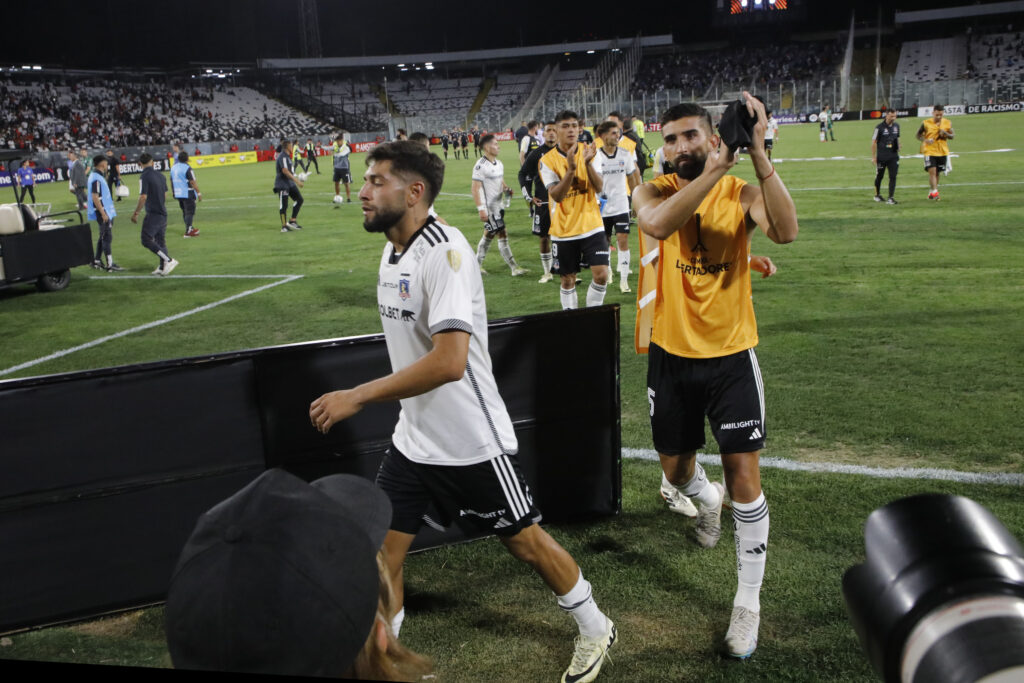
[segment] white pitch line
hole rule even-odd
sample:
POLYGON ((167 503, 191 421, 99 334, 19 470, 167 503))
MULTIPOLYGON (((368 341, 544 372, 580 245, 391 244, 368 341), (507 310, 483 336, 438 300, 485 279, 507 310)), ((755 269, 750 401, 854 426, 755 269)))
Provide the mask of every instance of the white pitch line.
MULTIPOLYGON (((162 319, 141 325, 73 347, 55 352, 46 356, 0 370, 0 377, 15 372, 83 350, 138 332, 169 323, 216 307, 247 296, 299 279, 303 275, 289 275, 287 276, 271 276, 285 278, 274 282, 230 296, 221 300, 179 313, 162 319)), ((139 276, 122 276, 124 277, 98 278, 111 280, 120 279, 135 279, 139 276)))
POLYGON ((87 279, 102 281, 125 280, 131 279, 154 280, 179 279, 259 279, 290 278, 294 279, 301 278, 303 275, 273 274, 197 274, 191 275, 172 275, 168 276, 136 275, 98 276, 91 276, 87 279))
MULTIPOLYGON (((953 470, 930 468, 883 468, 823 462, 804 462, 775 457, 762 457, 759 464, 763 467, 795 471, 823 473, 852 474, 887 479, 941 480, 977 484, 994 484, 1024 486, 1024 474, 998 472, 988 473, 964 472, 953 470)), ((646 449, 622 448, 622 455, 627 458, 658 461, 658 455, 654 450, 646 449)), ((700 453, 697 457, 700 464, 721 465, 720 456, 700 453)))
MULTIPOLYGON (((841 187, 788 187, 790 192, 817 191, 870 191, 870 185, 863 186, 841 187)), ((949 187, 976 186, 1005 185, 1017 185, 1024 184, 1024 180, 1019 181, 967 182, 960 183, 950 182, 943 182, 941 186, 944 188, 949 187)), ((900 185, 900 190, 904 189, 929 188, 928 184, 917 184, 913 185, 900 185)))

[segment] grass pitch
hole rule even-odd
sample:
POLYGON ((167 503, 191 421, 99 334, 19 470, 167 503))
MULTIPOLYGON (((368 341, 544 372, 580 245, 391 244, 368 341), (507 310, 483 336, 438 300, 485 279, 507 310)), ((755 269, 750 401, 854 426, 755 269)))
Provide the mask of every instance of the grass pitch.
MULTIPOLYGON (((954 117, 954 171, 940 181, 941 202, 929 202, 921 159, 902 160, 895 207, 872 202, 871 122, 837 122, 837 142, 820 143, 814 125, 783 126, 775 151, 779 173, 793 194, 802 228, 796 243, 781 246, 755 235, 754 252, 769 255, 780 266, 777 276, 753 282, 761 342, 757 351, 766 386, 769 455, 807 461, 1024 473, 1024 391, 1024 211, 1018 198, 1024 186, 1019 113, 954 117)), ((362 231, 358 201, 335 207, 327 162, 306 184, 301 232, 280 234, 271 164, 197 171, 204 196, 195 219, 202 236, 185 240, 177 206, 169 202, 169 249, 182 264, 170 278, 148 277, 157 260, 139 244, 139 228, 128 221, 137 194, 118 204, 113 253, 125 276, 76 268, 68 291, 44 295, 25 285, 0 291, 0 324, 7 334, 0 371, 32 362, 4 379, 380 331, 374 286, 382 238, 362 231), (212 304, 283 279, 196 278, 192 275, 302 275, 295 279, 141 331, 124 332, 212 304), (108 337, 112 339, 41 362, 34 361, 108 337)), ((869 511, 905 494, 937 490, 971 496, 994 511, 1019 538, 1024 538, 1021 488, 765 470, 763 477, 773 520, 758 653, 744 665, 723 660, 716 650, 726 628, 735 582, 734 558, 729 530, 716 550, 698 552, 687 522, 661 508, 655 463, 626 461, 622 516, 598 524, 550 529, 580 562, 600 604, 619 625, 621 638, 601 679, 867 680, 872 677, 846 618, 839 590, 841 571, 863 558, 861 527, 869 511)), ((551 680, 568 664, 574 630, 541 583, 491 540, 415 555, 407 566, 409 613, 402 640, 436 659, 439 675, 448 680, 551 680)), ((0 643, 0 657, 167 666, 159 608, 82 625, 16 635, 0 643)), ((494 246, 484 265, 490 318, 559 309, 557 282, 538 284, 540 264, 524 201, 515 200, 507 216, 513 252, 531 274, 512 279, 494 246)), ((633 295, 622 295, 615 284, 605 300, 623 305, 622 359, 623 446, 650 449, 645 383, 646 360, 632 353, 633 295)), ((472 160, 449 160, 438 213, 475 243, 481 231, 469 190, 472 160)), ((72 197, 60 183, 40 186, 37 194, 57 210, 72 207, 72 197)), ((905 153, 916 151, 917 118, 901 121, 905 153)), ((507 184, 517 189, 515 150, 503 145, 507 184)), ((753 181, 750 161, 742 161, 733 172, 753 181)), ((354 175, 363 172, 362 154, 354 156, 354 175)))

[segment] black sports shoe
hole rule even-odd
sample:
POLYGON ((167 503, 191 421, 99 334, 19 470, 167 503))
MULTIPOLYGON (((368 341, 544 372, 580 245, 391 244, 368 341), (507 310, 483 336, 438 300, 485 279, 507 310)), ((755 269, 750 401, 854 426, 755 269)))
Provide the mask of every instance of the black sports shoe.
POLYGON ((876 194, 873 199, 875 202, 879 203, 883 202, 883 198, 880 195, 876 194))
POLYGON ((895 205, 899 203, 892 197, 889 197, 886 201, 885 203, 891 205, 895 205))
POLYGON ((292 230, 302 230, 302 226, 298 224, 294 221, 289 221, 289 222, 287 227, 292 230))
POLYGON ((120 272, 125 270, 124 268, 115 263, 112 263, 106 268, 107 272, 120 272))

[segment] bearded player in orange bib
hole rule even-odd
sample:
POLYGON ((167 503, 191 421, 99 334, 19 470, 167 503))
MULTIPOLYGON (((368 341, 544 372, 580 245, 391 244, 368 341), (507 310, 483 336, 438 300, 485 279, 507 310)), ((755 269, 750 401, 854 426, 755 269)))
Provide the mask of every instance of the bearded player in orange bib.
POLYGON ((637 351, 649 350, 648 392, 653 438, 663 469, 663 496, 666 484, 697 503, 696 537, 702 547, 713 548, 721 534, 722 485, 708 480, 695 455, 703 445, 705 414, 719 445, 726 483, 731 497, 739 582, 725 643, 728 654, 739 659, 749 657, 756 648, 760 616, 759 594, 764 572, 769 526, 768 508, 760 484, 759 455, 765 440, 764 391, 754 349, 758 342, 751 291, 750 240, 758 227, 774 242, 784 245, 797 237, 798 225, 794 201, 765 153, 763 140, 768 121, 762 103, 744 92, 747 110, 756 120, 748 153, 759 182, 754 186, 729 173, 737 158, 713 131, 709 113, 697 104, 686 103, 670 108, 661 119, 666 153, 677 173, 661 175, 632 193, 642 240, 637 329, 637 351))

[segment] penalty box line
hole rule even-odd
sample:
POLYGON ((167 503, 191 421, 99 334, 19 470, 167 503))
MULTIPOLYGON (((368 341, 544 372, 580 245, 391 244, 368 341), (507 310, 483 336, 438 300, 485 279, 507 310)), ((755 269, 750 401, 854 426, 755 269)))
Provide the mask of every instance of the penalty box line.
MULTIPOLYGON (((997 472, 988 473, 966 472, 945 469, 929 468, 884 468, 824 462, 805 462, 776 457, 761 457, 760 462, 761 467, 773 468, 786 470, 819 473, 852 474, 887 479, 939 480, 973 484, 990 484, 1024 486, 1024 474, 997 472)), ((622 455, 627 458, 659 461, 658 453, 653 450, 646 449, 622 448, 622 455)), ((697 458, 699 463, 709 465, 721 465, 721 460, 719 455, 698 453, 697 458)))
MULTIPOLYGON (((154 321, 137 326, 106 336, 1 370, 0 377, 83 350, 97 346, 103 343, 166 324, 275 287, 300 279, 303 275, 189 275, 175 276, 171 275, 160 279, 224 279, 281 278, 280 280, 238 293, 217 301, 154 321)), ((142 279, 155 280, 154 276, 114 276, 112 277, 94 277, 89 279, 112 281, 142 279)))

